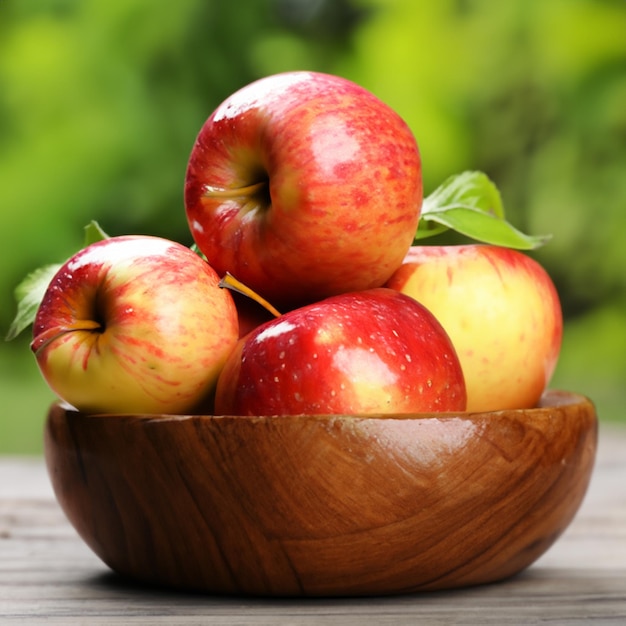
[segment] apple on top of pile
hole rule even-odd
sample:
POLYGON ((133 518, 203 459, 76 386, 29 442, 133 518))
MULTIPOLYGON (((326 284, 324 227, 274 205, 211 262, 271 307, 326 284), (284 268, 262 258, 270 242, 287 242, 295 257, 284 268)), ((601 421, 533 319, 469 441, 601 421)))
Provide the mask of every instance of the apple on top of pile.
POLYGON ((556 289, 543 267, 520 250, 540 246, 547 238, 526 236, 506 222, 498 191, 485 175, 473 171, 451 178, 427 198, 423 198, 420 152, 414 135, 398 114, 366 89, 341 77, 312 72, 291 72, 270 76, 247 85, 226 99, 204 123, 192 148, 185 179, 185 207, 194 246, 149 236, 104 236, 88 244, 64 264, 46 268, 21 290, 30 293, 30 308, 20 301, 12 335, 33 321, 32 349, 45 380, 59 397, 85 413, 213 414, 217 415, 398 414, 444 411, 487 411, 535 407, 554 372, 562 341, 562 313, 556 289), (478 241, 463 245, 423 245, 421 239, 451 228, 478 241))

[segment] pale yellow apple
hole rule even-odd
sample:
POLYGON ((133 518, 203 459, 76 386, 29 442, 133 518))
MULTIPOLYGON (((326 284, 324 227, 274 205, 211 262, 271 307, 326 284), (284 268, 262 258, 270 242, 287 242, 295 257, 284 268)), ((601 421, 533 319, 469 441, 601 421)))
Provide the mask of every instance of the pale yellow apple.
POLYGON ((549 383, 557 363, 561 345, 563 325, 561 305, 555 286, 545 269, 536 261, 520 251, 484 244, 470 244, 459 246, 413 246, 387 285, 412 297, 430 309, 448 333, 457 352, 465 377, 469 411, 486 411, 534 406, 549 383))

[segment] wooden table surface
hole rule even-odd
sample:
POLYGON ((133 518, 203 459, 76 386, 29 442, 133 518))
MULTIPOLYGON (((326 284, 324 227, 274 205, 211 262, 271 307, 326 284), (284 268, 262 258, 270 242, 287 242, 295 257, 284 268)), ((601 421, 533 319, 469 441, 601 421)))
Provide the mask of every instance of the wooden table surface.
POLYGON ((0 624, 84 624, 88 625, 141 624, 301 625, 318 624, 362 625, 435 624, 626 624, 626 430, 601 424, 597 463, 589 490, 579 514, 565 533, 543 557, 516 578, 496 584, 460 590, 380 598, 296 599, 231 598, 165 591, 129 584, 110 572, 78 537, 55 502, 42 459, 0 458, 0 624))

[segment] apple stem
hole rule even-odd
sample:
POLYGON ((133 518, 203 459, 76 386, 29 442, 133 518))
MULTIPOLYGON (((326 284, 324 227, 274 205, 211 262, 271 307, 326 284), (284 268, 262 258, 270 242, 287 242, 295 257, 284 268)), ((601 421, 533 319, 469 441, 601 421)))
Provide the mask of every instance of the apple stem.
POLYGON ((207 185, 205 186, 203 194, 204 197, 218 198, 234 198, 253 195, 259 192, 267 186, 267 181, 261 181, 261 182, 237 188, 226 188, 214 187, 207 185))
POLYGON ((75 322, 61 326, 49 328, 35 337, 30 346, 33 352, 36 354, 51 342, 64 334, 75 331, 92 331, 102 329, 102 324, 94 320, 77 320, 75 322))
POLYGON ((233 290, 254 300, 276 317, 280 317, 281 313, 277 309, 261 296, 246 285, 227 272, 222 278, 219 283, 219 287, 233 290))

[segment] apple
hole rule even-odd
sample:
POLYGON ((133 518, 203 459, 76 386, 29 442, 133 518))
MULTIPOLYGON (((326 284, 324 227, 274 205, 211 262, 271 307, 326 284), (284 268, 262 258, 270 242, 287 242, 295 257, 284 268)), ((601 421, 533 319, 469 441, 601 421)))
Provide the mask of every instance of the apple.
POLYGON ((47 288, 36 315, 31 346, 43 376, 57 396, 86 413, 184 413, 211 399, 219 373, 238 338, 237 313, 230 292, 219 287, 219 277, 209 265, 190 249, 178 243, 157 237, 128 235, 106 239, 83 248, 62 266, 47 288))
POLYGON ((466 404, 466 393, 461 366, 449 338, 437 320, 425 307, 406 295, 383 287, 341 294, 290 311, 256 328, 240 340, 226 362, 218 381, 215 399, 216 415, 390 414, 438 411, 464 411, 466 404))
POLYGON ((467 411, 485 411, 528 408, 536 405, 549 382, 556 366, 562 341, 563 322, 559 296, 549 275, 539 263, 520 251, 486 244, 470 244, 455 246, 413 246, 402 265, 387 282, 387 286, 412 297, 428 308, 445 328, 455 347, 464 371, 468 400, 467 411))
POLYGON ((361 86, 343 78, 322 73, 299 71, 269 76, 245 86, 225 100, 203 124, 191 151, 185 178, 185 202, 188 224, 197 246, 220 275, 229 272, 280 309, 286 310, 336 294, 381 286, 399 266, 414 238, 420 214, 422 199, 421 161, 415 138, 404 120, 391 108, 361 86))

